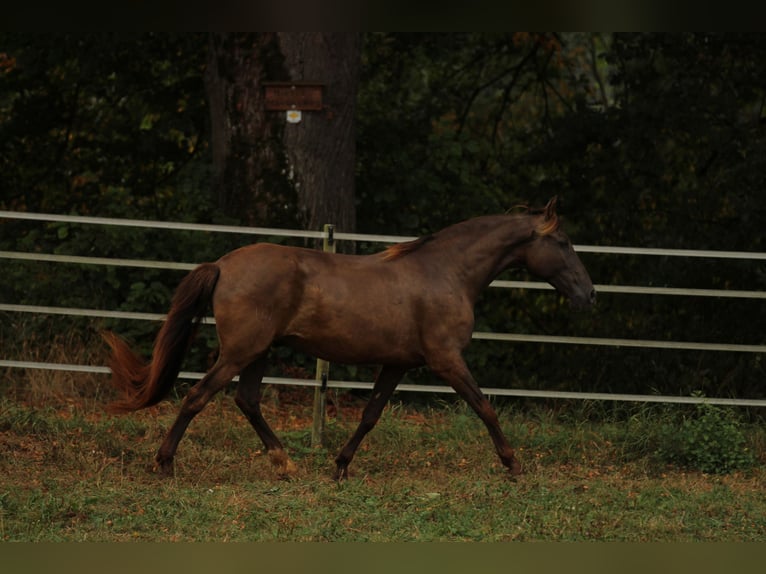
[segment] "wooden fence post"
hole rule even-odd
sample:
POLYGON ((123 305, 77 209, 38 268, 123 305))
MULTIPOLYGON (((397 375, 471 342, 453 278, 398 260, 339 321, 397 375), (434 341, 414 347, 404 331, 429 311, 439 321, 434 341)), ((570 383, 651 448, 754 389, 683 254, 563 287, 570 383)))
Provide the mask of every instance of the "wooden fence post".
MULTIPOLYGON (((324 433, 327 383, 329 372, 329 362, 322 359, 317 359, 316 370, 316 379, 321 384, 315 388, 313 410, 313 421, 311 443, 312 447, 321 447, 324 433)), ((330 224, 324 224, 324 230, 323 251, 333 253, 335 252, 334 230, 334 226, 330 224)))

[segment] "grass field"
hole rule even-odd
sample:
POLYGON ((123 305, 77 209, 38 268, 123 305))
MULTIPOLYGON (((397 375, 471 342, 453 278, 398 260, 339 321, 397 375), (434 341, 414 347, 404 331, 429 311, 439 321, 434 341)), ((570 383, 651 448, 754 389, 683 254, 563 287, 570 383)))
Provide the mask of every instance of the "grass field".
POLYGON ((311 390, 268 390, 263 413, 275 426, 300 470, 290 481, 277 477, 251 428, 227 395, 219 396, 193 423, 180 445, 174 478, 162 478, 148 471, 158 444, 176 414, 176 399, 125 417, 105 416, 99 378, 85 394, 71 375, 36 374, 22 384, 7 383, 20 372, 7 373, 0 399, 0 540, 9 541, 644 541, 766 541, 766 475, 762 466, 766 441, 758 424, 743 425, 750 465, 725 474, 709 474, 667 462, 667 446, 689 430, 680 424, 689 410, 642 406, 614 416, 602 404, 567 404, 563 409, 503 407, 499 414, 527 472, 517 480, 510 480, 496 458, 486 431, 473 413, 453 403, 415 409, 394 401, 358 452, 349 481, 332 481, 333 457, 356 425, 364 400, 349 393, 337 395, 327 426, 326 448, 309 448, 311 390))

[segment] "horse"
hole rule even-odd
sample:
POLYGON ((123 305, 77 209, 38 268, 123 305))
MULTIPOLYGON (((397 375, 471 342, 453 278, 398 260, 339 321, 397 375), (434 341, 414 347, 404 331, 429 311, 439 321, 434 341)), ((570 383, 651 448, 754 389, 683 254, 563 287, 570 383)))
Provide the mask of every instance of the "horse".
POLYGON ((554 196, 543 209, 475 217, 371 255, 334 254, 307 248, 258 243, 233 250, 214 262, 200 264, 181 281, 174 294, 167 317, 156 338, 150 363, 146 364, 119 336, 107 331, 103 335, 111 350, 112 385, 122 394, 106 408, 113 413, 127 413, 157 404, 169 393, 199 322, 212 306, 220 349, 214 366, 185 395, 176 418, 155 455, 155 471, 172 474, 174 456, 187 426, 212 398, 239 374, 235 401, 263 443, 270 460, 279 474, 290 475, 296 470, 282 443, 260 413, 261 385, 270 347, 283 344, 334 363, 381 365, 357 428, 335 458, 335 479, 348 478, 348 468, 363 438, 373 429, 395 388, 408 370, 425 365, 446 382, 468 403, 486 426, 499 459, 512 476, 523 470, 501 429, 495 411, 481 391, 462 357, 472 338, 475 300, 496 276, 507 268, 526 268, 531 274, 547 281, 576 308, 590 307, 597 295, 587 271, 561 228, 554 196))

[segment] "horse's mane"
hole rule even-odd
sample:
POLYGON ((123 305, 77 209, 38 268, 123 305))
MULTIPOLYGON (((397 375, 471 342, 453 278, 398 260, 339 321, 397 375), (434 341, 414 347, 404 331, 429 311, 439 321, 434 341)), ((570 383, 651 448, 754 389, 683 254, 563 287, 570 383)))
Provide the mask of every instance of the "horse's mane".
MULTIPOLYGON (((532 209, 526 205, 516 205, 509 209, 506 214, 516 210, 521 210, 523 215, 528 216, 544 216, 534 227, 535 232, 540 235, 548 235, 559 229, 561 223, 559 218, 555 211, 549 212, 545 209, 532 209)), ((389 247, 381 254, 384 261, 390 261, 400 258, 417 250, 427 243, 435 239, 436 235, 427 235, 414 240, 396 244, 389 247)))
MULTIPOLYGON (((550 214, 535 226, 535 232, 541 235, 547 235, 552 233, 559 229, 561 223, 557 214, 554 212, 550 214)), ((546 214, 546 210, 544 208, 540 209, 533 209, 525 204, 519 204, 510 208, 506 213, 516 210, 522 210, 526 215, 537 216, 546 214)))
POLYGON ((535 227, 535 231, 540 235, 547 235, 552 233, 559 229, 560 225, 560 221, 557 215, 554 214, 550 219, 545 219, 535 227))
POLYGON ((411 241, 395 244, 389 247, 383 252, 382 257, 384 261, 388 261, 397 259, 418 249, 423 245, 431 240, 435 239, 434 235, 427 235, 411 241))

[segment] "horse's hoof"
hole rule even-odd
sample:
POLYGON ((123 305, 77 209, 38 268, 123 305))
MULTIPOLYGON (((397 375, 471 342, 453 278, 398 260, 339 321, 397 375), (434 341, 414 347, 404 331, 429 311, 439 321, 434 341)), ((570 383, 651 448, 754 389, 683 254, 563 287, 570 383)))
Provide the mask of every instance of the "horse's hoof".
POLYGON ((173 459, 167 459, 157 458, 153 465, 150 465, 148 470, 153 473, 165 477, 170 477, 174 476, 174 464, 173 459))
POLYGON ((347 466, 337 466, 335 474, 334 472, 333 478, 336 482, 340 483, 344 481, 349 479, 350 475, 347 466))
POLYGON ((268 452, 269 458, 272 465, 274 466, 279 477, 285 479, 289 479, 297 473, 298 468, 288 456, 284 450, 273 450, 268 452))
POLYGON ((509 474, 513 477, 517 477, 521 475, 525 472, 521 464, 515 459, 514 459, 511 464, 509 468, 509 474))
POLYGON ((287 459, 284 465, 277 468, 277 473, 279 478, 283 480, 290 480, 296 475, 298 471, 298 467, 289 459, 287 459))

